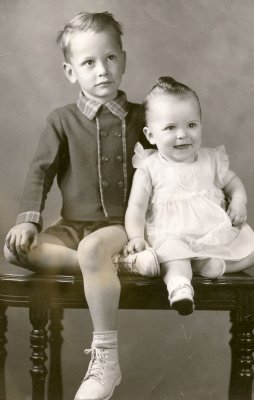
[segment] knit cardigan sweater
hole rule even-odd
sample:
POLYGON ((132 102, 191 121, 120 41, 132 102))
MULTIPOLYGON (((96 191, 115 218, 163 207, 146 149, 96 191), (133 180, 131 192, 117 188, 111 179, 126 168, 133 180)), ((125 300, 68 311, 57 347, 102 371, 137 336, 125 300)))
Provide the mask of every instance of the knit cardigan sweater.
POLYGON ((69 220, 84 221, 94 221, 118 218, 123 220, 134 171, 132 165, 132 158, 136 142, 140 141, 144 144, 145 140, 142 130, 144 123, 142 107, 138 104, 128 103, 128 112, 125 118, 125 141, 124 146, 127 154, 123 155, 122 121, 116 116, 111 113, 107 107, 102 106, 97 117, 99 122, 99 134, 95 119, 89 120, 79 109, 76 104, 70 104, 55 110, 48 116, 46 128, 42 134, 36 153, 30 165, 23 193, 21 208, 21 216, 30 211, 41 213, 45 206, 46 198, 56 176, 62 196, 62 203, 61 216, 69 220), (125 159, 125 169, 122 165, 125 159), (128 175, 124 177, 124 170, 128 175))

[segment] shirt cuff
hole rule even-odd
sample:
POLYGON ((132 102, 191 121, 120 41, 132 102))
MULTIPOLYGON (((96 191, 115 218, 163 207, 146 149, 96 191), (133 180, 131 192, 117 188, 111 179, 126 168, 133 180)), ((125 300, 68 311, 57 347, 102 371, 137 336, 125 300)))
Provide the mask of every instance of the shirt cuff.
POLYGON ((17 225, 25 222, 34 223, 38 225, 39 231, 41 231, 43 224, 41 213, 36 211, 28 211, 26 212, 20 213, 17 218, 16 223, 17 225))

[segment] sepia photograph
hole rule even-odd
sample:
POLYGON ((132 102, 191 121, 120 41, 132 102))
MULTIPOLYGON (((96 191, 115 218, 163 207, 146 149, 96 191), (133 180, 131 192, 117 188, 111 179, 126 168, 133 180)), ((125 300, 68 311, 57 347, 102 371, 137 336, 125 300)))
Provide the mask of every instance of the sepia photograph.
POLYGON ((0 88, 1 96, 0 119, 1 132, 0 205, 0 400, 254 400, 253 374, 254 328, 254 111, 254 3, 250 0, 0 0, 0 88))

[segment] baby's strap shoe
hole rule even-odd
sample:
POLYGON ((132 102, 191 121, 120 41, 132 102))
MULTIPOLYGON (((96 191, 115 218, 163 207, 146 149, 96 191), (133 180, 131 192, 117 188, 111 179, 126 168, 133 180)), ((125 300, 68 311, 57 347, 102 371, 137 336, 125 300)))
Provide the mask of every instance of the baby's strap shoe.
POLYGON ((126 257, 120 254, 115 255, 112 259, 116 272, 124 274, 133 274, 145 276, 150 277, 155 277, 160 275, 160 266, 155 251, 150 247, 145 250, 134 254, 130 254, 126 257))
POLYGON ((181 315, 186 315, 191 314, 194 310, 194 303, 193 299, 194 293, 193 287, 188 279, 182 276, 178 276, 171 278, 167 285, 169 296, 170 305, 172 309, 177 311, 181 315))

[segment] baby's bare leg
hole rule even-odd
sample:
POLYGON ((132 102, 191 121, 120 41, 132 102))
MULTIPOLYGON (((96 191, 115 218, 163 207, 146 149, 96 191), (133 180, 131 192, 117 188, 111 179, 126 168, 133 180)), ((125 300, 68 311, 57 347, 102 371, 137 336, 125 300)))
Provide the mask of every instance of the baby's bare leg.
POLYGON ((175 277, 181 276, 184 277, 190 281, 191 281, 192 277, 192 271, 191 264, 189 259, 182 259, 178 260, 175 260, 166 262, 161 264, 161 271, 162 277, 166 285, 167 285, 170 280, 175 277))
POLYGON ((102 228, 89 235, 80 242, 78 249, 78 255, 80 267, 84 278, 84 288, 95 331, 112 331, 116 330, 117 324, 117 312, 119 303, 120 291, 120 283, 114 268, 112 261, 112 256, 120 251, 127 241, 127 237, 124 228, 120 225, 113 225, 113 226, 102 228))
POLYGON ((249 267, 254 266, 254 252, 252 252, 252 253, 243 259, 238 261, 225 261, 226 265, 226 273, 233 273, 241 271, 249 267))
POLYGON ((25 254, 21 257, 13 255, 5 245, 4 251, 5 257, 9 263, 16 265, 36 271, 47 271, 51 273, 71 273, 80 271, 78 262, 77 251, 69 248, 58 238, 54 236, 43 232, 38 235, 38 246, 27 254, 25 254))

